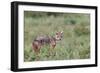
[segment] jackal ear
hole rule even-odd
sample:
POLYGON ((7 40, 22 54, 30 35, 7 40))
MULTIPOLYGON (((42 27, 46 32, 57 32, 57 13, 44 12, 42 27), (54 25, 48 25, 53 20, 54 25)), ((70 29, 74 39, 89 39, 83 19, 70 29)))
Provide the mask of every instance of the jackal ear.
POLYGON ((56 35, 58 35, 58 32, 56 32, 56 35))
POLYGON ((63 33, 63 31, 60 32, 63 33))

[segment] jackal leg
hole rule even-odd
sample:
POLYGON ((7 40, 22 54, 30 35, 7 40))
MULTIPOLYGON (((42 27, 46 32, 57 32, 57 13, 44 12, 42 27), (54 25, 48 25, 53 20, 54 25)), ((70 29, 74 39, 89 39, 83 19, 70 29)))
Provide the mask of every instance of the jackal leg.
POLYGON ((50 45, 49 54, 52 56, 56 55, 55 54, 54 47, 55 49, 56 43, 54 42, 53 41, 50 45))
POLYGON ((35 56, 35 60, 38 61, 39 60, 39 56, 41 45, 37 42, 35 42, 32 44, 35 56))

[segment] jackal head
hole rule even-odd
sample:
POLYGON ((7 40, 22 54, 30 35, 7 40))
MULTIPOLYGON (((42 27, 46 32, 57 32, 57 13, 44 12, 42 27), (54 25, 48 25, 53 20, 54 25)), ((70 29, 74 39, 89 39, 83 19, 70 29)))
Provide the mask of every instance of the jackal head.
POLYGON ((55 39, 58 41, 62 39, 63 35, 63 31, 59 32, 57 32, 55 36, 55 39))

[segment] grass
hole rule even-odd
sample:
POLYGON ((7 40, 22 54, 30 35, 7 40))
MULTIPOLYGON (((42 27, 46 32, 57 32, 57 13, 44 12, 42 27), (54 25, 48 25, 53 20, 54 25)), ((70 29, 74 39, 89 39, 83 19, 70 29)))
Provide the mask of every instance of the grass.
POLYGON ((85 59, 90 58, 90 15, 88 14, 81 14, 77 13, 79 14, 71 13, 55 13, 51 12, 53 13, 47 12, 39 12, 25 11, 24 14, 24 42, 25 40, 24 45, 24 61, 27 62, 31 61, 35 61, 36 57, 33 50, 32 49, 32 42, 34 38, 35 37, 41 34, 46 34, 50 36, 55 35, 56 32, 58 31, 62 31, 62 30, 64 31, 63 35, 63 39, 57 43, 57 44, 54 50, 52 51, 56 54, 54 55, 50 55, 48 58, 48 50, 49 46, 43 46, 40 51, 39 55, 39 59, 40 61, 55 60, 62 60, 79 59, 85 59))

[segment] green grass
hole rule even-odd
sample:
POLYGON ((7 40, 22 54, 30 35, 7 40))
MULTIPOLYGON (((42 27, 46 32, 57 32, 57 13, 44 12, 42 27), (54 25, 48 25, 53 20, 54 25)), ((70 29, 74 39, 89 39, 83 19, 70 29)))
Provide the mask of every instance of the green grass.
POLYGON ((24 61, 28 62, 31 61, 35 61, 36 57, 36 55, 35 55, 33 50, 32 49, 32 42, 34 38, 35 37, 41 34, 46 34, 50 36, 55 35, 55 33, 58 31, 62 31, 63 29, 64 33, 63 31, 63 36, 62 40, 58 42, 54 50, 53 49, 53 53, 56 55, 52 55, 48 56, 48 52, 49 46, 43 46, 40 51, 39 56, 39 60, 42 61, 47 60, 45 61, 50 60, 62 60, 79 59, 85 59, 90 58, 90 15, 88 14, 81 14, 77 13, 79 14, 69 13, 58 13, 42 12, 37 12, 25 11, 24 14, 24 42, 25 40, 24 45, 24 61))

